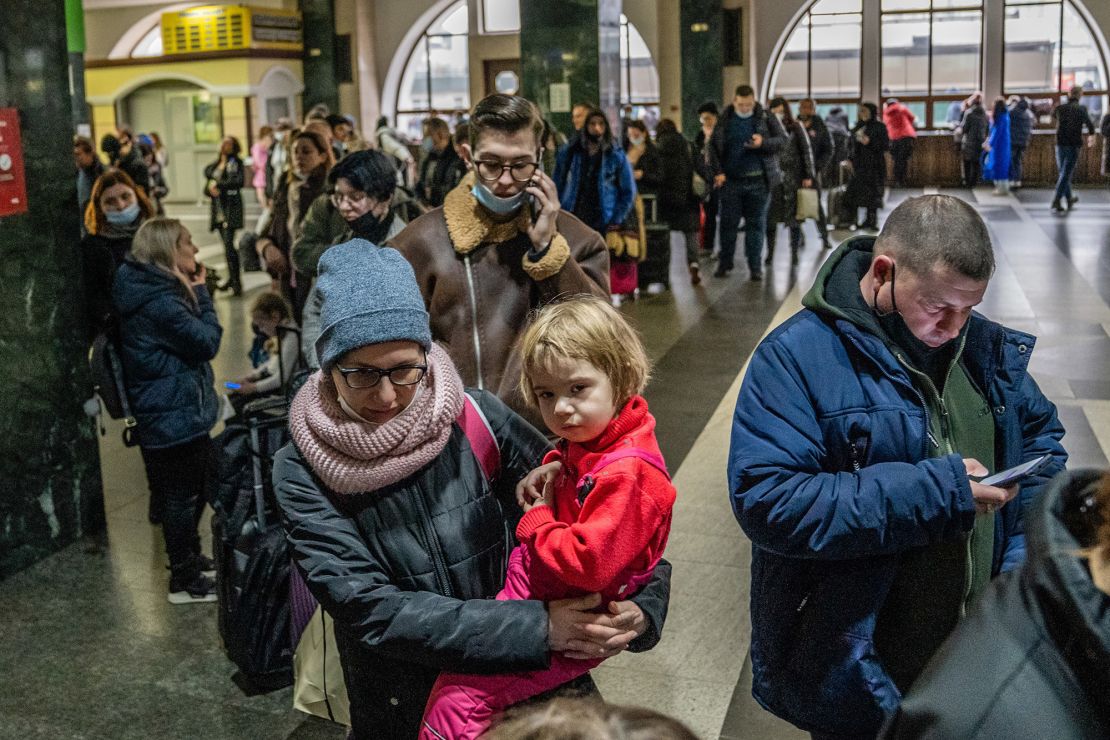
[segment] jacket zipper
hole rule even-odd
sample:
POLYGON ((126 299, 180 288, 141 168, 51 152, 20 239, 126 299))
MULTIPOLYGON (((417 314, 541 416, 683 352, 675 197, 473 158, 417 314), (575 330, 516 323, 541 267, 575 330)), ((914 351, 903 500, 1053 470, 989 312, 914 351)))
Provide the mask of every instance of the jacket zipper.
POLYGON ((442 594, 448 597, 455 598, 451 587, 445 563, 445 557, 431 521, 431 514, 421 490, 417 497, 422 508, 421 527, 428 542, 429 552, 432 560, 434 572, 442 594))
MULTIPOLYGON (((974 528, 966 540, 966 554, 965 581, 959 611, 961 617, 966 616, 967 602, 974 579, 975 573, 973 545, 974 533, 974 528)), ((926 381, 938 400, 941 412, 940 421, 946 449, 949 455, 954 452, 951 446, 951 440, 947 409, 943 399, 937 391, 931 380, 926 377, 926 381)), ((939 444, 929 429, 928 416, 928 410, 923 394, 914 384, 914 388, 922 402, 925 413, 927 434, 934 447, 939 448, 939 444)), ((952 366, 950 366, 945 379, 946 385, 951 375, 952 366)), ((900 353, 897 357, 905 366, 907 364, 900 353)))
POLYGON ((477 370, 477 386, 479 390, 484 390, 482 367, 481 350, 478 329, 478 316, 475 290, 470 259, 470 255, 464 255, 464 263, 466 271, 472 321, 472 328, 477 370))

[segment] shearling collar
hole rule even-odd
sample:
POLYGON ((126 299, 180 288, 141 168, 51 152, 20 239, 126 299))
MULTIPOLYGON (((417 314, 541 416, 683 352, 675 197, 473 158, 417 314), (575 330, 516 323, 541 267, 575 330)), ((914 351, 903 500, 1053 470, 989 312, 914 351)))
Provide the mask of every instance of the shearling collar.
POLYGON ((480 206, 470 191, 474 183, 474 173, 468 173, 453 190, 446 195, 443 207, 447 229, 455 251, 462 255, 468 254, 483 243, 502 243, 516 237, 518 233, 525 233, 531 227, 528 207, 522 208, 517 218, 504 222, 494 221, 485 209, 480 206))

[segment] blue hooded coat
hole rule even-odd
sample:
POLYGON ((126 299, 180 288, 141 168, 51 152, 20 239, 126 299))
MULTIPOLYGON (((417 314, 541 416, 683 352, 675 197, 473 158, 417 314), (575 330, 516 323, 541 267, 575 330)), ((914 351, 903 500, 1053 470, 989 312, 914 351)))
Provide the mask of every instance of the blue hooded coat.
POLYGON ((120 320, 120 345, 128 399, 137 422, 136 436, 141 447, 157 449, 184 444, 209 433, 217 421, 219 404, 213 385, 213 373, 209 363, 217 354, 223 333, 206 287, 195 287, 197 307, 184 295, 185 288, 176 277, 154 266, 127 260, 117 270, 113 285, 113 298, 120 320))
MULTIPOLYGON (((909 373, 879 336, 820 306, 820 295, 837 265, 851 249, 871 252, 873 239, 853 239, 831 255, 803 309, 771 333, 755 351, 736 404, 727 476, 735 515, 753 544, 751 589, 753 696, 767 709, 811 733, 874 734, 902 699, 873 642, 878 618, 898 571, 901 553, 969 536, 977 513, 961 455, 929 456, 929 415, 909 373)), ((993 410, 996 468, 1001 470, 1048 453, 1055 459, 1044 471, 1023 483, 1021 497, 996 514, 992 575, 1016 567, 1024 557, 1022 509, 1066 462, 1056 410, 1026 370, 1035 338, 972 314, 961 362, 993 410)))
MULTIPOLYGON (((601 164, 598 180, 601 219, 602 223, 586 225, 599 230, 622 224, 633 204, 637 190, 632 168, 624 152, 607 136, 602 142, 601 164)), ((559 151, 553 179, 559 192, 560 204, 565 211, 573 213, 583 175, 583 168, 587 155, 583 136, 577 136, 559 151)))
POLYGON ((991 150, 987 153, 983 169, 983 179, 990 181, 1010 180, 1011 151, 1010 113, 1004 110, 997 114, 991 124, 988 142, 991 150))

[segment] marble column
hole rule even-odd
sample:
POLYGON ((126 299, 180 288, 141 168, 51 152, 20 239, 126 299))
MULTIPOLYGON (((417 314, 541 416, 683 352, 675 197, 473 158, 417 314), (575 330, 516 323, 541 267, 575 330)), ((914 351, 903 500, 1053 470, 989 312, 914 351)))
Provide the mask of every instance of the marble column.
POLYGON ((722 39, 722 16, 720 0, 683 0, 680 4, 682 118, 683 131, 696 132, 699 128, 697 109, 703 102, 712 101, 721 104, 723 52, 722 39))
POLYGON ((91 396, 78 246, 79 234, 72 155, 72 122, 64 3, 29 0, 3 0, 5 25, 20 32, 0 34, 0 108, 17 108, 19 115, 29 211, 0 218, 0 386, 0 555, 0 580, 85 535, 104 530, 104 508, 94 424, 83 412, 82 403, 91 396))
POLYGON ((332 112, 339 112, 339 101, 338 84, 335 71, 335 19, 334 0, 299 0, 303 19, 304 48, 303 67, 304 84, 303 107, 305 112, 318 103, 325 103, 332 112))
POLYGON ((521 94, 538 104, 546 117, 559 129, 568 134, 571 130, 571 110, 552 111, 551 85, 569 85, 569 104, 584 102, 602 106, 615 128, 619 119, 619 18, 621 10, 621 0, 520 0, 521 30, 520 37, 522 80, 521 94))

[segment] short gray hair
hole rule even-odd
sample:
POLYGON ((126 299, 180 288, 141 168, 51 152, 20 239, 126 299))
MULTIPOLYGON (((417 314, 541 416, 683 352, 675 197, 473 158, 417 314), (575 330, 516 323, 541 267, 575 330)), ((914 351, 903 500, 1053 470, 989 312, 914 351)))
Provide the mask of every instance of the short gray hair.
POLYGON ((979 281, 988 280, 994 272, 995 262, 990 235, 984 221, 972 206, 957 197, 937 194, 908 198, 890 213, 875 243, 875 254, 886 254, 894 257, 899 265, 918 275, 926 275, 938 264, 946 265, 961 275, 979 281))

